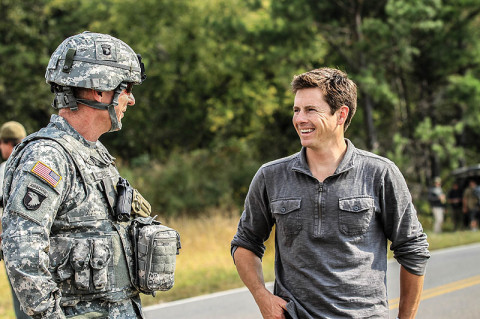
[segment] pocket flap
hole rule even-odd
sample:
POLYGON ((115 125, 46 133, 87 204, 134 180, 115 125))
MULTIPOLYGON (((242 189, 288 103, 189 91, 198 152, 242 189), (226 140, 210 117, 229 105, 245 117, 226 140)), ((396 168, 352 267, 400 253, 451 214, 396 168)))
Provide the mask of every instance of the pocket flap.
POLYGON ((363 197, 361 198, 357 198, 339 199, 339 208, 342 210, 352 212, 354 213, 359 212, 370 209, 370 208, 374 207, 374 199, 370 197, 363 197))
POLYGON ((72 266, 76 272, 84 270, 88 267, 90 261, 91 251, 90 241, 87 239, 76 239, 75 245, 72 249, 70 256, 70 262, 72 266))
POLYGON ((65 263, 66 260, 69 259, 70 253, 74 243, 74 239, 69 238, 65 237, 51 237, 50 240, 49 258, 50 262, 50 268, 55 269, 59 266, 65 263))
POLYGON ((90 265, 93 269, 97 269, 97 270, 105 268, 110 260, 112 254, 109 246, 109 242, 107 238, 97 238, 93 240, 93 250, 91 254, 90 265))
POLYGON ((281 199, 271 202, 271 208, 273 213, 276 214, 287 214, 293 211, 300 209, 301 205, 301 200, 302 199, 299 198, 295 199, 281 199))

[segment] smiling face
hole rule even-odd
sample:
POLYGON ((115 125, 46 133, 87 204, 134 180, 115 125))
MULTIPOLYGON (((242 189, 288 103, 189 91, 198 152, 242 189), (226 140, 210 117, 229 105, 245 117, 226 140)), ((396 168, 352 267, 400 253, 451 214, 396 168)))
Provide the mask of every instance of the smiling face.
POLYGON ((343 138, 343 125, 348 114, 348 108, 344 106, 332 114, 332 110, 325 100, 323 93, 320 88, 305 88, 297 91, 295 97, 293 109, 294 112, 292 122, 300 138, 302 146, 315 150, 320 148, 325 145, 330 141, 338 139, 339 137, 343 138))
POLYGON ((343 125, 345 131, 349 125, 356 111, 357 103, 357 91, 356 84, 348 78, 347 74, 337 69, 328 68, 324 67, 306 72, 299 75, 295 75, 291 84, 294 93, 302 89, 313 88, 319 88, 323 94, 323 101, 327 102, 331 109, 335 112, 344 107, 348 107, 347 116, 343 125))

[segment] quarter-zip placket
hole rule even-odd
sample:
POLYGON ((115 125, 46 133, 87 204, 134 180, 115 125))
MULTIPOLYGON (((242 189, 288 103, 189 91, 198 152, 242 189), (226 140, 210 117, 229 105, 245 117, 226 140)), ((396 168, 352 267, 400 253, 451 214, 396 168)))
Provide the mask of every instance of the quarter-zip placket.
POLYGON ((318 185, 317 189, 318 195, 316 205, 316 212, 314 218, 315 218, 314 223, 314 237, 318 238, 321 237, 322 221, 323 206, 322 202, 323 198, 323 194, 325 186, 322 182, 318 181, 318 185))

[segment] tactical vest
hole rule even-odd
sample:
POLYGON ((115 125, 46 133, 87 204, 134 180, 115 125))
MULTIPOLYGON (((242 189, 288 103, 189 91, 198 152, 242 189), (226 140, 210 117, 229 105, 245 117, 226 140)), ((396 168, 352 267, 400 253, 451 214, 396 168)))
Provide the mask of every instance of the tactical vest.
POLYGON ((81 300, 88 300, 99 299, 114 301, 125 299, 138 294, 133 284, 134 259, 129 231, 131 221, 119 222, 113 217, 117 199, 117 194, 115 186, 120 176, 113 163, 114 159, 104 147, 92 149, 87 147, 72 136, 51 126, 49 126, 27 137, 15 150, 16 155, 22 152, 27 144, 33 141, 41 139, 48 139, 57 142, 70 157, 74 163, 77 176, 77 184, 84 190, 72 200, 62 203, 57 213, 51 229, 49 255, 50 263, 49 270, 62 293, 62 306, 72 306, 81 300))

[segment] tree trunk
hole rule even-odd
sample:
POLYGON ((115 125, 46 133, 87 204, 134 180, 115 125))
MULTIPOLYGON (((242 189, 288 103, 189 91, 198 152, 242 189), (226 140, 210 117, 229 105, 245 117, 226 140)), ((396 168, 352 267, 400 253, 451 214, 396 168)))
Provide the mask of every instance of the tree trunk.
MULTIPOLYGON (((369 150, 373 152, 377 151, 379 146, 373 121, 373 104, 372 100, 370 96, 367 92, 363 91, 364 99, 364 119, 367 132, 367 146, 369 150)), ((354 26, 353 31, 357 42, 363 41, 362 24, 362 12, 363 0, 357 0, 353 3, 354 13, 354 26)), ((367 70, 367 65, 362 51, 359 51, 358 54, 359 74, 363 70, 367 70)))
POLYGON ((370 151, 374 152, 378 150, 379 146, 377 138, 376 132, 373 121, 373 104, 371 98, 368 94, 365 94, 364 99, 364 121, 367 132, 367 145, 370 151))

